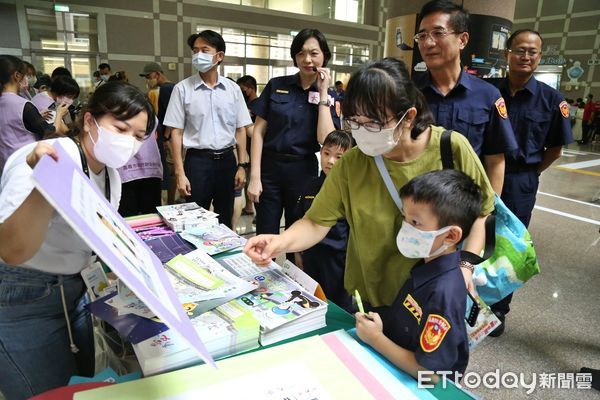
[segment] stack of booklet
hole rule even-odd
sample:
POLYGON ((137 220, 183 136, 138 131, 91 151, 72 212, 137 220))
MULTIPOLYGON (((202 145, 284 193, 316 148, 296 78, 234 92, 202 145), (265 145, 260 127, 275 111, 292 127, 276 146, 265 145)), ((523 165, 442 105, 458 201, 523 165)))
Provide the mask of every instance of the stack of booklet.
POLYGON ((250 311, 255 318, 260 322, 260 342, 263 346, 291 338, 326 326, 326 320, 327 304, 320 288, 316 282, 293 264, 287 260, 282 268, 273 262, 267 267, 258 267, 243 252, 216 260, 232 273, 241 278, 254 282, 259 287, 240 297, 236 300, 239 305, 250 311))
POLYGON ((199 227, 210 227, 218 224, 217 214, 201 207, 194 202, 189 203, 177 204, 156 207, 158 212, 169 227, 176 232, 180 232, 187 229, 199 227))
MULTIPOLYGON (((198 334, 202 339, 207 349, 214 358, 219 358, 258 348, 259 324, 250 311, 242 307, 235 301, 230 301, 208 312, 200 313, 194 303, 186 304, 186 310, 198 334)), ((172 330, 168 330, 132 346, 145 376, 153 375, 197 364, 202 362, 197 352, 190 348, 187 342, 172 330)))

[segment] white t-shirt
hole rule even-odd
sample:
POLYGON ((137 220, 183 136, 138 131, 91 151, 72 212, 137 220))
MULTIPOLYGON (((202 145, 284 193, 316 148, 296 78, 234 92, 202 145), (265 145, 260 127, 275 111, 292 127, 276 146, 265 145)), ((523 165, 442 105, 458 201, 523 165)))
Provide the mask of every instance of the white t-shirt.
MULTIPOLYGON (((50 220, 45 239, 37 253, 29 260, 20 266, 54 274, 74 274, 79 272, 90 264, 92 251, 62 217, 55 211, 50 220)), ((5 165, 0 182, 0 224, 9 218, 24 201, 34 188, 33 181, 31 177, 33 171, 26 162, 26 157, 38 143, 31 143, 21 148, 10 156, 5 165)), ((111 203, 116 210, 118 207, 121 195, 121 181, 116 169, 106 168, 96 175, 90 170, 90 178, 99 189, 101 193, 105 193, 105 170, 108 170, 111 189, 111 203)), ((79 151, 75 143, 69 138, 48 139, 46 143, 53 144, 57 140, 77 164, 81 166, 81 161, 79 151)))

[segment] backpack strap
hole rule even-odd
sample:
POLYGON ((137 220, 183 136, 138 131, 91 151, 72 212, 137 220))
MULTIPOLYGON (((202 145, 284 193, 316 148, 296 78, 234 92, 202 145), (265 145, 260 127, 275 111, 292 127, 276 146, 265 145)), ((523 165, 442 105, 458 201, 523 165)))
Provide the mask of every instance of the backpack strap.
POLYGON ((454 169, 451 142, 451 136, 452 130, 444 130, 441 136, 440 143, 440 152, 443 169, 454 169))

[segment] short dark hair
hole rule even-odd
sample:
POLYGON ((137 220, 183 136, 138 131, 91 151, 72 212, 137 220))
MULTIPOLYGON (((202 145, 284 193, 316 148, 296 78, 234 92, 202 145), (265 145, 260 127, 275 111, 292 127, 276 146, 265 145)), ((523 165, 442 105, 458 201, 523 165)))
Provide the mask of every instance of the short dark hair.
POLYGON ((66 68, 61 66, 54 69, 51 74, 51 78, 53 79, 57 77, 58 76, 63 76, 72 77, 72 73, 66 68))
POLYGON ((22 75, 26 75, 26 67, 23 61, 19 58, 12 55, 0 55, 0 96, 2 92, 5 85, 10 82, 14 73, 17 72, 21 73, 22 75))
POLYGON ((425 4, 421 9, 419 16, 419 23, 416 25, 419 26, 423 18, 428 15, 438 12, 451 15, 449 22, 452 29, 456 32, 462 33, 463 32, 469 32, 470 13, 463 6, 448 0, 434 0, 425 4))
POLYGON ((543 45, 543 38, 542 38, 540 33, 539 32, 532 29, 525 28, 523 29, 519 29, 513 32, 509 37, 506 42, 506 48, 509 49, 517 36, 523 33, 531 33, 537 35, 540 39, 542 47, 543 45))
POLYGON ((112 81, 99 86, 91 96, 87 103, 79 114, 82 117, 77 122, 75 129, 69 135, 77 134, 82 128, 83 123, 82 120, 83 115, 88 111, 96 119, 109 114, 121 121, 129 120, 144 111, 147 113, 148 119, 146 129, 146 135, 150 135, 156 127, 156 119, 152 105, 147 101, 147 96, 134 86, 123 81, 112 81))
POLYGON ((76 81, 72 78, 65 76, 58 76, 50 83, 50 89, 52 93, 58 96, 67 96, 75 98, 79 96, 80 90, 79 86, 76 81))
POLYGON ((45 74, 41 74, 43 75, 38 76, 36 83, 34 84, 34 88, 39 90, 42 86, 46 86, 47 89, 49 89, 52 83, 52 80, 49 75, 45 74))
POLYGON ((188 46, 193 50, 194 43, 198 38, 202 38, 205 41, 211 46, 216 48, 217 52, 226 52, 226 45, 224 40, 222 36, 218 33, 214 31, 210 30, 205 30, 198 33, 193 34, 188 37, 187 42, 188 46))
POLYGON ((100 73, 99 70, 97 70, 93 72, 93 76, 96 77, 100 77, 100 73))
POLYGON ((249 75, 245 75, 237 79, 236 83, 239 85, 243 85, 251 87, 256 91, 257 89, 257 82, 256 80, 253 76, 249 75))
POLYGON ((33 75, 36 75, 37 73, 36 69, 34 65, 24 60, 23 61, 24 65, 25 64, 27 72, 29 72, 29 70, 31 70, 33 71, 33 75))
POLYGON ((315 38, 318 42, 320 48, 324 55, 323 67, 326 67, 328 62, 331 58, 331 52, 328 46, 325 36, 317 29, 305 28, 298 33, 294 38, 290 47, 290 54, 294 64, 297 68, 297 63, 295 58, 297 54, 301 52, 303 46, 306 41, 311 38, 315 38))
POLYGON ((107 63, 102 63, 98 65, 98 70, 104 69, 108 69, 111 70, 111 68, 109 64, 107 63))
POLYGON ((590 93, 590 95, 589 93, 587 97, 590 99, 592 99, 594 97, 593 94, 590 93))
POLYGON ((438 218, 439 228, 454 225, 459 226, 463 232, 462 238, 466 238, 469 234, 474 221, 481 215, 482 192, 472 178, 461 171, 452 169, 444 169, 426 173, 412 179, 401 188, 399 192, 401 199, 411 198, 413 202, 427 204, 431 207, 432 213, 438 218))
POLYGON ((352 140, 350 135, 346 131, 340 130, 334 130, 328 134, 323 143, 323 147, 331 146, 334 147, 340 147, 344 151, 346 151, 352 147, 352 140))
POLYGON ((414 106, 418 112, 414 121, 410 136, 414 139, 432 124, 434 120, 424 97, 410 78, 405 65, 402 61, 392 58, 385 58, 379 61, 374 62, 362 67, 352 75, 347 85, 344 100, 342 104, 342 112, 345 117, 350 117, 358 115, 363 115, 383 123, 388 119, 387 111, 391 110, 397 117, 401 117, 408 109, 414 106))
POLYGON ((338 81, 335 82, 335 86, 342 85, 343 85, 343 82, 338 80, 338 81))

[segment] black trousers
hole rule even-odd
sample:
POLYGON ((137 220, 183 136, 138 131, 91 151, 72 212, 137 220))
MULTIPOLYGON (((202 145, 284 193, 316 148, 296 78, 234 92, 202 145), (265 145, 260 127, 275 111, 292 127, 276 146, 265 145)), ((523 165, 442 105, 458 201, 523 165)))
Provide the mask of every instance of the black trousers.
POLYGON ((202 207, 208 210, 212 202, 215 213, 219 214, 218 221, 231 229, 234 203, 234 181, 237 168, 236 163, 236 159, 233 150, 227 152, 216 157, 212 155, 194 151, 190 149, 187 151, 184 166, 184 170, 191 186, 191 195, 186 200, 190 202, 195 202, 202 207))
POLYGON ((122 192, 121 199, 118 211, 121 216, 125 217, 150 213, 156 213, 156 207, 161 205, 161 178, 144 178, 128 182, 122 184, 122 192))

